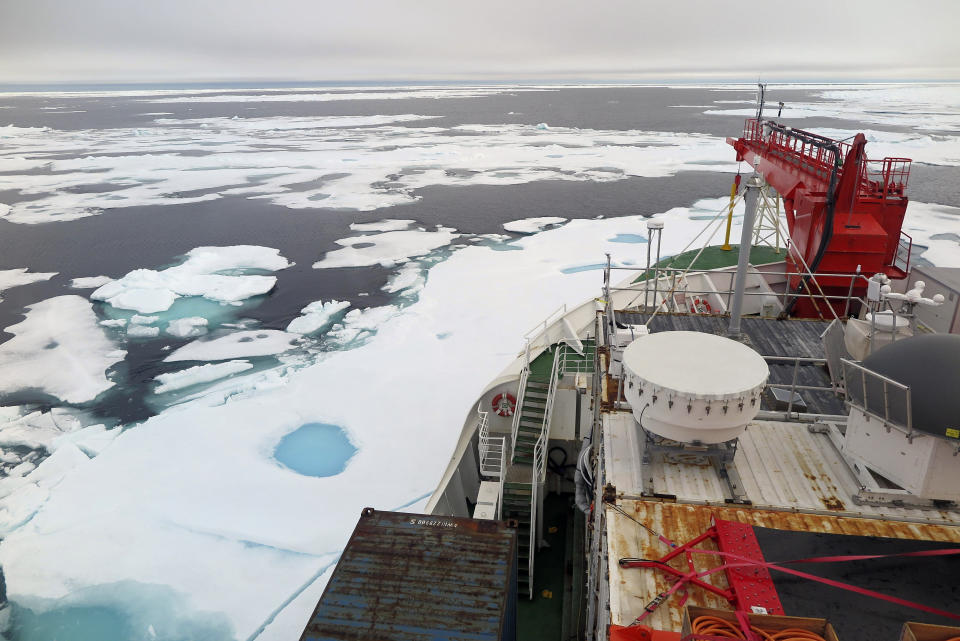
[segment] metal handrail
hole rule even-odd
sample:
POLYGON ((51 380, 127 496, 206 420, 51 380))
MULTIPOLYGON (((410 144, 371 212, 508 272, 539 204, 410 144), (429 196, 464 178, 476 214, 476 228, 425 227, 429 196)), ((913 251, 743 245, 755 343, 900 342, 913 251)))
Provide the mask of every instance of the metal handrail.
POLYGON ((912 396, 910 387, 865 367, 858 363, 847 359, 841 359, 847 393, 846 402, 869 416, 879 419, 885 424, 905 432, 911 442, 916 434, 912 425, 912 396), (890 388, 897 390, 903 395, 904 409, 905 416, 901 419, 891 414, 890 388), (871 408, 869 389, 873 387, 875 392, 877 384, 881 389, 883 413, 875 411, 877 403, 873 403, 874 409, 871 408), (860 380, 859 388, 852 386, 849 371, 859 372, 860 380), (862 391, 862 399, 856 396, 862 391))
POLYGON ((478 405, 479 424, 478 428, 479 442, 478 447, 480 471, 482 476, 495 478, 502 482, 505 471, 505 467, 502 461, 505 450, 505 436, 491 436, 489 430, 488 412, 480 410, 480 406, 478 405), (490 466, 491 452, 495 457, 499 450, 501 460, 496 465, 490 466))
POLYGON ((531 467, 531 502, 528 569, 530 597, 532 599, 535 551, 542 529, 542 511, 540 507, 540 487, 545 480, 546 466, 546 450, 549 437, 549 429, 559 376, 559 369, 562 355, 558 352, 554 358, 548 388, 543 421, 539 435, 534 447, 533 458, 533 463, 531 467))
POLYGON ((530 336, 543 330, 556 320, 555 316, 559 317, 558 314, 562 316, 567 310, 567 305, 564 303, 550 314, 542 321, 526 332, 523 336, 525 339, 530 338, 530 336))
POLYGON ((516 403, 511 425, 511 452, 515 451, 522 409, 525 399, 526 386, 529 375, 529 363, 527 363, 521 372, 516 403))

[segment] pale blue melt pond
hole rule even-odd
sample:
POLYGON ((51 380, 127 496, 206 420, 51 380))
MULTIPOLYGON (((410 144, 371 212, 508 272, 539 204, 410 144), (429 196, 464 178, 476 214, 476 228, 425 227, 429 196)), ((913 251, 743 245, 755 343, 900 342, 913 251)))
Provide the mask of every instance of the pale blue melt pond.
POLYGON ((282 437, 274 452, 274 457, 279 463, 300 474, 317 477, 327 477, 337 475, 344 470, 357 449, 350 441, 342 428, 334 425, 319 423, 309 423, 282 437))
POLYGON ((608 240, 609 242, 626 243, 645 243, 649 241, 642 235, 626 233, 619 233, 614 237, 608 240))

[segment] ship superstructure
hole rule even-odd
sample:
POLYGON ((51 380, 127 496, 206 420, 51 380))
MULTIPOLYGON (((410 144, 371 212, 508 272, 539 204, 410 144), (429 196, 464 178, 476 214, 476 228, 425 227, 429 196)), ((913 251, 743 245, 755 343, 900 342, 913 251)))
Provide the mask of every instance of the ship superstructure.
MULTIPOLYGON (((480 394, 468 414, 454 454, 426 510, 434 517, 505 521, 515 534, 518 639, 612 639, 751 638, 750 624, 768 631, 802 627, 775 639, 895 639, 905 621, 960 625, 960 418, 960 339, 939 310, 960 295, 954 274, 940 274, 934 291, 909 270, 909 240, 901 237, 909 159, 884 159, 877 175, 866 159, 862 136, 847 145, 756 118, 733 145, 755 171, 736 186, 727 217, 740 197, 747 203, 740 246, 699 247, 662 261, 648 257, 646 269, 619 271, 609 257, 597 298, 557 310, 524 336, 522 352, 480 394), (764 615, 795 615, 805 619, 762 619, 764 615)), ((648 224, 649 251, 659 256, 659 238, 670 229, 654 218, 648 224)), ((930 628, 923 641, 946 641, 949 637, 930 628)), ((435 629, 433 638, 461 638, 435 629)), ((467 634, 471 625, 445 626, 467 634)))

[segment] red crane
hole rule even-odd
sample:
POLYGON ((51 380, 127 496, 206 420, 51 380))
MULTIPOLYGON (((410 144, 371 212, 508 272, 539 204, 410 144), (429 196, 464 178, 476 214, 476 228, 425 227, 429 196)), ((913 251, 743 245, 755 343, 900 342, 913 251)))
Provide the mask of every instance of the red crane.
MULTIPOLYGON (((822 299, 812 299, 806 294, 837 296, 829 300, 838 314, 843 314, 852 278, 858 271, 868 277, 880 272, 894 279, 904 278, 909 270, 909 257, 912 240, 900 231, 908 201, 906 192, 911 160, 904 158, 868 159, 865 153, 866 138, 858 133, 851 144, 758 118, 746 120, 742 138, 726 140, 737 151, 737 160, 749 162, 782 197, 791 241, 787 262, 789 286, 800 298, 793 298, 785 313, 804 317, 831 316, 822 299), (807 271, 831 276, 818 276, 812 281, 807 271)), ((853 296, 862 296, 867 288, 862 279, 855 279, 853 296)))

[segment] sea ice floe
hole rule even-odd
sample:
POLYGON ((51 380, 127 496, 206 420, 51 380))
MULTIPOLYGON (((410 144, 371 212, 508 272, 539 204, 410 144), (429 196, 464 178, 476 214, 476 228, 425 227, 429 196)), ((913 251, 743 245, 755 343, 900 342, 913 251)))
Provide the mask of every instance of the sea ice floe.
MULTIPOLYGON (((804 101, 787 103, 783 110, 781 120, 788 122, 793 120, 813 118, 836 118, 889 126, 907 127, 921 131, 960 132, 960 88, 955 84, 923 85, 906 85, 864 86, 843 89, 819 87, 818 96, 824 100, 820 102, 804 101)), ((754 107, 729 109, 707 109, 706 114, 753 116, 757 113, 754 107)), ((730 101, 715 101, 719 104, 730 101)))
POLYGON ((155 390, 158 394, 174 391, 224 378, 237 373, 252 369, 253 365, 247 361, 241 360, 231 360, 231 361, 194 366, 183 370, 158 375, 155 380, 158 384, 155 390))
POLYGON ((227 274, 223 273, 247 270, 276 271, 287 267, 291 264, 275 249, 257 246, 242 245, 223 247, 199 247, 188 252, 183 263, 162 270, 138 269, 100 287, 91 294, 91 299, 108 302, 113 308, 133 310, 144 314, 168 310, 179 297, 198 296, 222 303, 233 303, 268 292, 275 286, 276 278, 272 276, 227 274))
POLYGON ((16 268, 18 269, 0 270, 0 301, 3 300, 2 295, 3 291, 7 289, 49 279, 56 275, 59 272, 29 272, 28 268, 16 268))
POLYGON ((378 222, 358 223, 351 223, 349 226, 351 230, 368 232, 367 231, 381 232, 398 231, 407 229, 416 221, 408 219, 386 219, 378 222))
POLYGON ((167 98, 157 98, 145 101, 163 103, 284 102, 321 102, 354 100, 441 99, 481 97, 509 92, 534 90, 530 88, 505 87, 501 88, 486 87, 470 88, 416 89, 385 91, 335 92, 329 91, 319 92, 275 93, 243 94, 227 93, 216 95, 175 96, 167 98))
POLYGON ((127 328, 126 333, 128 337, 137 338, 153 338, 158 336, 160 332, 160 328, 153 326, 131 323, 127 328))
POLYGON ((45 128, 0 127, 8 152, 0 151, 0 160, 15 156, 23 168, 0 175, 0 190, 13 189, 31 197, 0 213, 0 217, 23 224, 70 220, 128 206, 194 203, 229 196, 266 199, 275 204, 296 209, 341 208, 365 211, 417 201, 417 189, 440 185, 510 185, 542 180, 619 180, 633 176, 667 176, 683 170, 735 171, 735 157, 722 138, 694 133, 598 130, 555 127, 543 130, 523 124, 406 127, 398 123, 363 127, 324 127, 320 117, 312 128, 308 119, 276 117, 254 129, 243 119, 219 119, 214 127, 199 121, 183 120, 139 129, 135 137, 130 129, 63 131, 45 128), (110 190, 82 190, 92 184, 117 187, 110 190))
POLYGON ((382 290, 388 293, 394 293, 403 292, 403 296, 412 296, 417 294, 422 288, 425 283, 424 267, 416 262, 408 262, 403 265, 389 278, 387 283, 383 286, 382 290))
POLYGON ((566 222, 567 218, 557 217, 535 217, 511 221, 503 224, 505 230, 517 233, 530 234, 538 232, 548 227, 559 225, 566 222))
POLYGON ((249 131, 276 131, 300 129, 331 128, 346 128, 372 126, 380 126, 390 124, 442 118, 442 116, 436 116, 409 114, 397 114, 399 115, 342 116, 287 117, 283 118, 268 117, 240 118, 172 119, 156 119, 155 123, 161 125, 212 127, 228 128, 233 131, 245 129, 249 131))
POLYGON ((123 431, 119 428, 109 429, 103 424, 95 424, 66 433, 53 439, 49 447, 50 451, 55 451, 69 444, 77 447, 85 454, 92 458, 99 455, 123 431))
POLYGON ((339 312, 350 307, 350 303, 346 301, 331 300, 326 302, 319 300, 306 305, 301 311, 302 315, 292 320, 287 327, 285 331, 296 334, 311 334, 322 330, 331 325, 339 312))
POLYGON ((911 236, 914 247, 914 256, 918 253, 924 259, 939 267, 960 268, 960 211, 960 207, 911 201, 908 206, 903 225, 903 231, 911 236), (918 245, 925 249, 917 249, 918 245))
POLYGON ((73 278, 70 285, 72 288, 79 289, 96 289, 113 281, 113 279, 107 276, 102 275, 98 276, 73 278))
POLYGON ((300 339, 300 335, 277 330, 262 329, 232 332, 228 334, 208 339, 198 339, 176 350, 164 359, 165 362, 190 361, 216 361, 248 357, 276 355, 294 348, 296 339, 300 339))
MULTIPOLYGON (((861 130, 867 140, 866 152, 870 159, 877 160, 887 157, 909 158, 916 162, 938 165, 953 166, 960 165, 960 136, 949 136, 917 132, 908 133, 870 130, 861 130)), ((851 130, 823 128, 811 128, 810 131, 838 140, 848 140, 860 132, 851 130)))
POLYGON ((21 322, 5 329, 15 337, 0 345, 0 393, 8 393, 24 390, 37 390, 56 397, 68 403, 81 403, 93 400, 97 395, 114 385, 106 376, 106 371, 124 358, 125 352, 117 350, 100 326, 91 304, 83 298, 75 295, 66 295, 45 300, 29 306, 26 318, 21 322))
POLYGON ((200 317, 189 317, 185 318, 175 319, 169 322, 166 329, 166 333, 179 338, 183 338, 196 337, 205 334, 207 330, 208 319, 200 317))
POLYGON ((415 230, 403 231, 391 231, 342 239, 336 241, 342 248, 327 253, 323 259, 313 264, 314 268, 322 269, 327 268, 367 266, 374 265, 391 266, 404 262, 410 258, 424 255, 436 249, 450 244, 453 239, 460 236, 453 228, 439 227, 434 231, 415 230))

